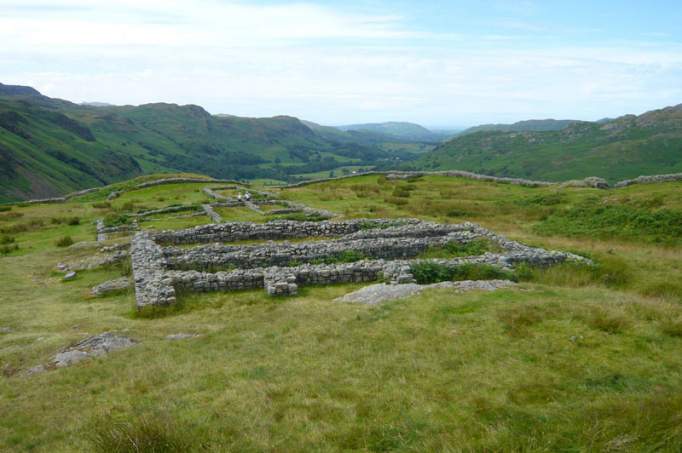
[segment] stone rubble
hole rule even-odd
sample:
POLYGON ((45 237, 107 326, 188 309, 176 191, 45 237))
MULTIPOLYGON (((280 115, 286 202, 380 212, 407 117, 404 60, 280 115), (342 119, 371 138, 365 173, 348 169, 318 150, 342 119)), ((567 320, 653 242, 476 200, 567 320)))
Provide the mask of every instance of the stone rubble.
POLYGON ((131 286, 130 278, 126 277, 122 277, 116 279, 110 280, 102 283, 92 288, 91 291, 92 295, 97 296, 102 296, 116 292, 125 290, 131 286))

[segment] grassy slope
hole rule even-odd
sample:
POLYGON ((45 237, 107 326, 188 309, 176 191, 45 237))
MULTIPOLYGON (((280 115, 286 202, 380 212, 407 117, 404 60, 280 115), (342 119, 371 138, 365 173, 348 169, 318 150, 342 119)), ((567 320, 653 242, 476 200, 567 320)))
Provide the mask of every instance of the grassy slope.
POLYGON ((179 106, 172 104, 150 104, 137 107, 90 107, 34 95, 0 97, 0 201, 52 196, 81 188, 97 186, 141 174, 165 171, 193 171, 223 178, 261 178, 288 179, 292 174, 325 171, 350 163, 364 165, 400 155, 409 156, 409 151, 382 150, 380 141, 336 130, 334 135, 311 129, 295 118, 287 117, 261 118, 243 118, 231 116, 213 116, 198 106, 179 106))
POLYGON ((646 113, 638 117, 628 116, 606 123, 575 123, 560 131, 532 132, 480 132, 457 137, 425 155, 415 164, 415 168, 428 169, 457 169, 492 174, 559 181, 597 175, 613 181, 630 178, 644 174, 674 173, 682 171, 682 107, 678 106, 646 113))
MULTIPOLYGON (((121 273, 120 268, 82 272, 75 281, 62 284, 53 264, 87 254, 82 250, 55 248, 56 239, 68 233, 76 240, 92 240, 95 231, 90 221, 110 210, 91 207, 98 195, 64 204, 12 208, 21 218, 1 213, 0 228, 43 218, 45 226, 15 235, 21 250, 0 258, 2 325, 14 329, 0 336, 0 359, 5 376, 0 382, 0 450, 93 451, 89 437, 115 426, 136 437, 172 440, 184 450, 257 451, 677 451, 682 440, 680 425, 682 374, 682 270, 680 232, 660 223, 682 212, 681 183, 640 186, 606 192, 588 189, 527 188, 432 176, 412 182, 389 182, 374 175, 286 190, 283 196, 352 216, 413 216, 442 221, 472 220, 529 243, 587 253, 601 263, 602 272, 588 272, 567 267, 536 274, 518 290, 460 294, 436 289, 403 301, 371 307, 332 303, 332 299, 359 286, 345 285, 304 289, 297 298, 269 299, 263 291, 185 296, 181 308, 164 317, 149 319, 133 316, 133 293, 92 299, 87 288, 121 273), (67 368, 27 378, 15 372, 45 361, 58 350, 86 336, 106 331, 122 331, 141 342, 134 348, 67 368), (643 233, 611 228, 609 208, 577 221, 570 213, 585 206, 614 206, 621 212, 635 211, 643 233), (52 225, 50 217, 81 216, 81 226, 52 225), (197 332, 201 337, 171 343, 164 336, 180 332, 197 332), (148 428, 136 431, 125 423, 148 428)), ((201 184, 159 186, 128 193, 112 203, 112 210, 202 202, 201 184)), ((253 213, 235 209, 233 219, 252 218, 253 213)))

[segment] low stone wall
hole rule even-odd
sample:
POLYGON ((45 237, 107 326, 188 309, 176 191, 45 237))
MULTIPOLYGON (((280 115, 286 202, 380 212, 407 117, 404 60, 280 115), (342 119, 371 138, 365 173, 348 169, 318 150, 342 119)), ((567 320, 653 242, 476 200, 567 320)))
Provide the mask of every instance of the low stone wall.
POLYGON ((390 179, 405 179, 422 176, 446 176, 457 177, 501 183, 519 185, 531 187, 538 187, 555 185, 559 183, 544 181, 537 181, 518 178, 498 177, 457 170, 447 171, 389 171, 372 171, 359 174, 342 176, 330 178, 324 178, 296 183, 285 186, 286 188, 300 187, 321 182, 325 182, 350 178, 367 175, 383 175, 390 179))
POLYGON ((105 225, 103 219, 97 219, 96 224, 96 231, 97 239, 95 239, 99 242, 105 241, 107 239, 107 235, 105 229, 105 225))
MULTIPOLYGON (((227 267, 250 268, 266 266, 286 266, 292 263, 306 263, 337 258, 349 252, 355 252, 366 258, 395 260, 415 257, 433 246, 441 246, 451 242, 465 243, 481 236, 471 231, 446 231, 439 235, 426 235, 422 237, 408 236, 378 237, 351 239, 342 239, 301 243, 288 243, 241 246, 228 246, 217 244, 193 248, 189 250, 171 247, 163 250, 168 267, 176 269, 210 269, 216 267, 227 267)), ((389 234, 396 234, 392 231, 383 230, 389 234)))
POLYGON ((202 204, 202 208, 205 214, 215 223, 221 223, 222 221, 222 217, 215 211, 211 205, 207 204, 202 204))
POLYGON ((533 248, 501 236, 472 223, 447 225, 424 222, 413 219, 358 219, 341 222, 300 222, 282 221, 265 224, 241 223, 202 226, 191 229, 153 235, 147 232, 136 233, 131 245, 131 253, 138 309, 153 305, 167 305, 175 302, 176 291, 229 291, 264 287, 270 295, 287 295, 296 294, 300 285, 365 282, 383 279, 393 283, 407 283, 414 282, 410 267, 421 262, 430 262, 449 267, 456 267, 471 263, 510 268, 520 263, 547 266, 570 260, 590 263, 587 259, 569 253, 533 248), (411 259, 430 246, 452 241, 466 242, 483 236, 499 245, 504 252, 450 259, 411 259), (309 236, 344 236, 338 239, 294 244, 289 243, 235 246, 216 245, 185 249, 171 247, 163 248, 154 240, 181 241, 178 243, 201 242, 209 237, 232 241, 240 239, 274 239, 309 236), (316 260, 332 257, 351 250, 360 251, 368 258, 349 263, 317 264, 316 260), (228 272, 201 272, 195 267, 209 267, 214 264, 233 265, 241 268, 228 272), (178 270, 184 266, 196 268, 191 270, 178 270))
POLYGON ((173 178, 167 178, 150 181, 139 184, 134 187, 136 189, 140 189, 154 186, 167 184, 188 183, 226 183, 239 184, 237 181, 221 179, 213 179, 184 177, 177 177, 173 178))
POLYGON ((169 206, 164 208, 142 211, 132 215, 139 218, 149 217, 148 216, 160 214, 180 212, 189 211, 199 211, 199 207, 192 205, 179 205, 175 206, 169 206))
POLYGON ((165 263, 162 248, 152 240, 147 232, 139 232, 132 238, 130 251, 137 305, 138 309, 153 305, 168 305, 174 303, 176 299, 172 280, 165 275, 165 263))
POLYGON ((632 179, 620 181, 613 186, 617 188, 624 187, 635 184, 648 184, 665 182, 678 181, 682 181, 682 173, 676 173, 674 174, 666 174, 658 175, 642 176, 632 179))
POLYGON ((162 244, 183 244, 217 242, 232 242, 244 240, 273 240, 293 238, 318 237, 333 237, 352 233, 369 228, 385 228, 402 224, 420 222, 415 219, 355 219, 343 221, 300 222, 285 220, 277 220, 265 223, 239 222, 228 222, 220 224, 203 225, 183 230, 166 230, 155 233, 153 239, 162 244))

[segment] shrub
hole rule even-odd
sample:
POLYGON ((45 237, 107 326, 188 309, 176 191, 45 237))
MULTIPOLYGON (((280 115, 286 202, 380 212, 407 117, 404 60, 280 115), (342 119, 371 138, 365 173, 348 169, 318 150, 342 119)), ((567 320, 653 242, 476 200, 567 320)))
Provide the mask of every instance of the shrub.
POLYGON ((13 208, 10 206, 0 206, 0 212, 6 212, 11 210, 13 208))
POLYGON ((74 243, 73 239, 69 236, 65 236, 56 241, 56 246, 59 247, 67 247, 73 245, 74 243))
POLYGON ((410 270, 418 284, 428 284, 451 280, 453 275, 452 268, 429 261, 416 263, 411 266, 410 270))
POLYGON ((111 203, 104 201, 106 202, 97 202, 92 204, 92 207, 96 209, 110 209, 111 207, 111 203))
POLYGON ((130 219, 127 215, 118 215, 113 213, 105 216, 104 221, 105 225, 110 226, 117 226, 129 223, 130 219))
POLYGON ((512 273, 490 265, 466 264, 458 266, 448 266, 436 263, 432 261, 422 261, 411 266, 410 270, 418 284, 428 284, 452 280, 460 281, 465 280, 516 279, 512 273))
POLYGON ((15 243, 15 238, 10 236, 5 235, 5 236, 0 237, 0 244, 4 245, 9 244, 15 243))
POLYGON ((79 225, 80 223, 80 218, 75 216, 67 219, 67 224, 71 226, 79 225))

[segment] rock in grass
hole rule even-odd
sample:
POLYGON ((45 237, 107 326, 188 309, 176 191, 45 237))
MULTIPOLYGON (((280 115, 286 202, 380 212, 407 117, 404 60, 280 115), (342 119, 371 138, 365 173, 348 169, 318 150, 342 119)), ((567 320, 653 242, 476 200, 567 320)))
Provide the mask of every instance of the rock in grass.
POLYGON ((75 271, 70 271, 66 273, 63 278, 63 281, 68 281, 73 280, 75 279, 77 274, 76 273, 75 271))
POLYGON ((107 332, 87 338, 55 355, 52 362, 57 367, 64 367, 69 366, 91 357, 101 356, 115 350, 124 349, 133 346, 137 342, 129 338, 113 334, 114 333, 107 332))
POLYGON ((469 280, 455 282, 449 281, 426 285, 421 285, 409 283, 393 285, 381 283, 367 286, 336 299, 334 300, 340 302, 361 303, 370 305, 374 305, 389 300, 399 299, 411 296, 417 294, 426 289, 435 288, 452 288, 459 292, 475 290, 481 290, 490 291, 515 285, 515 283, 507 280, 486 280, 474 281, 469 280))
POLYGON ((179 340, 193 338, 198 337, 198 334, 184 333, 179 333, 175 334, 171 334, 166 336, 166 339, 171 340, 179 340))
POLYGON ((46 371, 46 369, 44 365, 37 365, 26 370, 26 375, 29 376, 36 374, 38 374, 46 371))
POLYGON ((130 286, 130 281, 128 277, 123 277, 116 279, 107 281, 100 284, 92 288, 91 291, 94 296, 103 296, 115 292, 124 290, 130 286))

